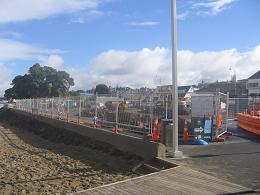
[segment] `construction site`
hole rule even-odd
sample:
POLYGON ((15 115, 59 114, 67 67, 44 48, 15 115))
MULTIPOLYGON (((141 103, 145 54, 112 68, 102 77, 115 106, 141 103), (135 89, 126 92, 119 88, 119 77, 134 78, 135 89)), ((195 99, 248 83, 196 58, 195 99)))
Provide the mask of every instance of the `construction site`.
MULTIPOLYGON (((180 173, 185 173, 182 167, 191 167, 200 170, 207 161, 198 162, 204 155, 209 157, 209 162, 215 159, 215 155, 222 156, 218 152, 225 152, 222 147, 229 146, 235 142, 240 143, 237 139, 238 134, 237 127, 259 136, 259 128, 254 120, 259 122, 259 98, 229 98, 229 95, 218 91, 214 93, 193 94, 190 101, 179 100, 179 126, 178 130, 180 147, 186 157, 178 159, 172 159, 172 103, 168 94, 136 94, 90 95, 77 97, 28 99, 18 100, 2 108, 1 119, 2 123, 1 130, 1 139, 4 140, 2 149, 10 146, 12 148, 1 150, 2 159, 7 162, 13 158, 23 159, 20 163, 4 165, 2 176, 3 195, 14 190, 10 187, 16 185, 17 194, 31 192, 52 193, 56 192, 65 193, 83 191, 87 189, 94 189, 81 194, 103 193, 102 189, 94 187, 104 186, 104 190, 108 188, 105 184, 116 182, 137 177, 136 182, 142 182, 140 175, 148 175, 155 172, 162 174, 155 177, 166 177, 160 171, 170 169, 178 177, 176 170, 181 169, 180 173), (36 176, 27 172, 36 172, 38 165, 42 170, 37 172, 36 176), (29 167, 24 167, 23 163, 33 161, 29 167), (214 152, 204 153, 211 148, 216 148, 214 152), (10 177, 7 183, 6 176, 10 177), (66 161, 66 165, 60 165, 66 161), (18 169, 22 171, 11 171, 18 169)), ((242 183, 235 178, 217 174, 218 170, 212 171, 212 164, 206 165, 199 175, 207 180, 212 173, 218 179, 230 180, 241 185, 240 187, 232 184, 223 184, 219 181, 213 179, 214 183, 218 183, 216 188, 222 192, 228 191, 258 193, 254 190, 259 188, 259 177, 255 177, 253 181, 242 183)), ((225 169, 224 164, 217 162, 216 169, 225 169)), ((197 172, 189 176, 191 169, 187 173, 188 178, 197 177, 197 172)), ((118 188, 123 185, 126 189, 130 187, 123 182, 118 184, 118 188)), ((194 185, 189 185, 190 187, 186 194, 193 190, 194 185)), ((215 194, 209 190, 205 194, 215 194)), ((254 175, 258 174, 253 167, 254 175)), ((182 192, 181 188, 174 193, 182 192)), ((214 185, 207 183, 207 187, 214 185)))
POLYGON ((49 194, 94 195, 218 195, 260 194, 260 65, 259 26, 259 1, 215 0, 186 1, 170 0, 166 1, 130 0, 119 1, 107 0, 68 0, 24 1, 1 1, 0 12, 0 96, 0 195, 49 194))

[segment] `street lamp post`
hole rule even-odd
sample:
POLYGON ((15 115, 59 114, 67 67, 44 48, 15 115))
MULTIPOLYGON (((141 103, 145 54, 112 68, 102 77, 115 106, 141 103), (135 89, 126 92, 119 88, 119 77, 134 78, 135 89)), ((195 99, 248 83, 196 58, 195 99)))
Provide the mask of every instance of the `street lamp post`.
POLYGON ((172 97, 173 105, 172 109, 173 127, 173 145, 173 157, 176 158, 180 158, 183 156, 182 152, 178 150, 178 92, 177 73, 177 27, 177 23, 176 4, 176 0, 171 0, 172 8, 171 13, 172 11, 172 97))

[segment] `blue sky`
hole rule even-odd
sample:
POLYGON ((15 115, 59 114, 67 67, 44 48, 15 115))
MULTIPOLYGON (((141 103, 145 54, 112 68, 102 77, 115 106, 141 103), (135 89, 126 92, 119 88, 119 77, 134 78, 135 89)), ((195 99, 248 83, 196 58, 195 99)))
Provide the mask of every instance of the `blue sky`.
MULTIPOLYGON (((26 0, 0 0, 1 4, 0 13, 0 72, 3 76, 0 80, 0 94, 9 86, 10 82, 15 75, 25 73, 31 65, 37 62, 68 71, 76 81, 75 89, 79 88, 88 89, 99 83, 134 87, 147 86, 155 86, 161 83, 167 85, 170 81, 171 19, 171 0, 44 0, 40 1, 26 0)), ((178 20, 179 79, 179 84, 195 84, 201 80, 210 81, 230 79, 230 66, 240 79, 249 76, 260 68, 260 0, 177 0, 178 20)))

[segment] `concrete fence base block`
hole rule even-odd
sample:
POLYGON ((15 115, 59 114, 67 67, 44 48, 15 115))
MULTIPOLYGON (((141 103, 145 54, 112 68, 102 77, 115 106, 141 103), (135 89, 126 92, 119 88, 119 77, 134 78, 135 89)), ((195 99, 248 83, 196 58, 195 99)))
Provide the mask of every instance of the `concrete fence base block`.
POLYGON ((33 119, 58 128, 67 130, 89 138, 96 141, 105 143, 110 145, 123 152, 134 154, 146 160, 151 159, 155 157, 165 158, 166 154, 166 150, 165 145, 157 142, 152 142, 131 136, 122 134, 116 134, 110 131, 105 130, 97 128, 93 128, 63 121, 51 119, 43 116, 35 115, 14 109, 10 109, 14 114, 23 115, 23 116, 32 117, 33 119))

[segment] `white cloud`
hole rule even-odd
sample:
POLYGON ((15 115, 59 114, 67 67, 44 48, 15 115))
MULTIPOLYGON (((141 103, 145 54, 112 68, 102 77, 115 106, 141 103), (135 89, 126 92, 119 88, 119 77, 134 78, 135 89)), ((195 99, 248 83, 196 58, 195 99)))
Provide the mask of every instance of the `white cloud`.
POLYGON ((42 47, 32 44, 24 43, 19 41, 15 41, 10 39, 0 39, 0 92, 0 96, 3 95, 5 90, 10 87, 11 80, 14 75, 12 75, 12 68, 11 68, 13 59, 14 60, 30 60, 39 61, 43 63, 43 65, 47 65, 51 66, 55 68, 61 68, 64 62, 63 61, 62 57, 56 54, 64 53, 65 52, 58 49, 50 49, 42 47))
POLYGON ((0 76, 1 74, 0 81, 0 96, 3 96, 4 95, 4 91, 8 88, 10 87, 11 80, 10 75, 10 71, 5 65, 0 63, 0 76))
POLYGON ((199 14, 216 15, 222 11, 227 8, 228 5, 232 4, 235 0, 210 0, 206 2, 202 2, 193 4, 193 7, 198 8, 204 8, 207 10, 201 10, 198 12, 199 14))
POLYGON ((185 12, 178 14, 177 15, 177 19, 180 20, 184 20, 188 15, 189 17, 190 12, 189 11, 185 11, 185 12))
POLYGON ((0 13, 0 23, 17 22, 30 20, 35 19, 42 19, 51 16, 59 14, 64 14, 71 13, 84 10, 93 10, 97 9, 99 4, 108 0, 22 0, 24 1, 18 0, 1 0, 0 13))
POLYGON ((51 55, 49 56, 45 59, 45 60, 40 63, 40 64, 44 66, 48 66, 56 69, 60 69, 64 63, 64 62, 63 58, 59 55, 51 55))
MULTIPOLYGON (((111 50, 103 53, 98 56, 87 66, 79 69, 73 68, 67 69, 74 79, 76 84, 75 88, 80 89, 87 89, 92 87, 99 83, 103 83, 122 86, 139 87, 143 86, 154 87, 160 84, 171 84, 171 54, 168 49, 158 47, 154 49, 144 49, 132 52, 111 50)), ((179 72, 178 79, 179 85, 183 85, 196 84, 202 80, 207 82, 219 80, 230 80, 230 75, 229 68, 231 67, 236 71, 238 79, 243 79, 248 77, 260 69, 260 45, 247 52, 240 52, 235 49, 231 49, 220 51, 211 51, 193 52, 188 50, 178 51, 178 62, 179 72)))
POLYGON ((129 25, 132 26, 152 26, 159 25, 159 22, 153 21, 147 21, 143 22, 130 22, 129 25))
POLYGON ((64 52, 58 49, 49 49, 35 45, 31 44, 24 43, 19 41, 15 41, 10 39, 0 39, 0 62, 2 62, 17 59, 24 59, 22 60, 31 59, 40 59, 49 54, 63 53, 64 52))
POLYGON ((82 11, 80 14, 76 14, 79 16, 75 16, 67 23, 70 24, 76 23, 80 24, 83 24, 88 22, 94 19, 99 18, 105 16, 110 16, 112 12, 107 12, 96 10, 90 10, 90 11, 82 13, 82 11))

